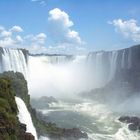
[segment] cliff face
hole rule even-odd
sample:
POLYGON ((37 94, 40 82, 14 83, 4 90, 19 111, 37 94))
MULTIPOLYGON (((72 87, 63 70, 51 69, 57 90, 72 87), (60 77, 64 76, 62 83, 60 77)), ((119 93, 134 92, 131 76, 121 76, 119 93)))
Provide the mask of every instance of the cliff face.
MULTIPOLYGON (((80 93, 80 95, 90 98, 96 99, 100 101, 107 101, 108 103, 108 97, 110 97, 115 100, 120 100, 123 102, 126 97, 127 97, 139 94, 140 90, 140 45, 139 45, 120 50, 112 51, 108 51, 96 52, 90 53, 88 57, 88 62, 90 59, 90 64, 94 63, 93 64, 94 66, 101 65, 101 73, 103 76, 101 80, 105 80, 104 84, 99 87, 98 87, 86 92, 80 93)), ((96 67, 93 67, 93 69, 96 69, 96 67)))
POLYGON ((120 61, 123 61, 118 59, 118 69, 114 77, 115 78, 111 80, 117 81, 122 83, 120 84, 127 84, 132 88, 133 92, 139 92, 140 90, 139 81, 140 83, 140 45, 136 45, 138 46, 134 46, 128 49, 125 49, 126 52, 125 59, 124 67, 120 69, 119 70, 120 65, 120 61), (131 56, 129 56, 129 54, 131 51, 131 56))
POLYGON ((112 51, 108 51, 94 52, 89 54, 88 57, 88 61, 90 61, 91 66, 92 64, 94 65, 94 69, 100 65, 100 69, 97 69, 97 71, 102 71, 98 74, 102 76, 102 80, 105 80, 104 85, 109 85, 107 84, 112 83, 122 85, 129 85, 133 90, 138 91, 140 90, 139 81, 140 83, 140 45, 139 45, 120 50, 112 51))
POLYGON ((26 126, 25 124, 21 124, 18 119, 17 116, 18 111, 17 106, 15 100, 15 93, 16 93, 13 87, 12 86, 11 81, 12 80, 7 77, 3 75, 0 75, 0 139, 3 140, 34 140, 34 136, 31 135, 33 134, 27 133, 26 132, 26 126))
POLYGON ((125 49, 118 51, 118 56, 116 62, 116 71, 113 78, 111 80, 109 84, 117 84, 119 86, 125 86, 129 87, 129 91, 131 89, 132 92, 139 92, 140 90, 140 85, 139 87, 140 79, 140 45, 136 45, 138 46, 135 46, 125 49))

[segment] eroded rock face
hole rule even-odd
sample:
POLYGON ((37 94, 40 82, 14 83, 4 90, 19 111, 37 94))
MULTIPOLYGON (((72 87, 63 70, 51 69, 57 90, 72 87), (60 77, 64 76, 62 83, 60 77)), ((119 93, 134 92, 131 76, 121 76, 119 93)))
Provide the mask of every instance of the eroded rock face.
POLYGON ((35 140, 34 136, 30 133, 25 133, 25 140, 35 140))
POLYGON ((129 130, 135 131, 139 130, 137 131, 140 131, 140 118, 139 117, 131 116, 133 117, 127 116, 121 116, 119 119, 120 122, 127 123, 128 125, 129 130))
POLYGON ((20 123, 20 136, 19 137, 23 139, 21 140, 35 140, 34 136, 30 133, 26 132, 26 125, 22 123, 20 123))
POLYGON ((84 139, 84 140, 88 139, 88 137, 87 133, 83 132, 79 129, 77 128, 67 129, 63 128, 65 129, 62 129, 61 133, 57 133, 59 134, 55 133, 51 134, 48 136, 54 140, 60 140, 58 139, 62 140, 60 139, 67 140, 77 140, 84 139))

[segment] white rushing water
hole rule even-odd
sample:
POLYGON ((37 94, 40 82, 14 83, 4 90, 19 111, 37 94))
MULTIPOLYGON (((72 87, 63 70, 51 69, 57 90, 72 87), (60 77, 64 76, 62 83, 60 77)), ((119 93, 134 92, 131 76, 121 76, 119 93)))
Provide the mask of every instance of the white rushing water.
POLYGON ((129 70, 132 66, 132 52, 131 48, 129 48, 128 59, 128 68, 129 70))
POLYGON ((125 50, 123 50, 122 57, 121 66, 124 70, 125 66, 125 50))
POLYGON ((15 98, 19 112, 18 117, 20 122, 26 124, 27 132, 30 132, 33 136, 34 134, 35 140, 38 140, 36 130, 34 126, 32 121, 31 116, 24 102, 21 98, 17 97, 15 97, 15 98))
POLYGON ((3 48, 2 58, 1 63, 1 72, 8 71, 21 72, 26 78, 27 74, 27 66, 25 57, 22 51, 22 50, 15 49, 11 49, 3 48))
POLYGON ((140 134, 137 132, 133 132, 129 130, 127 124, 124 124, 118 121, 120 114, 116 113, 113 112, 112 109, 105 104, 102 104, 96 101, 83 101, 83 103, 79 103, 79 104, 64 102, 60 101, 60 102, 53 104, 50 105, 50 109, 42 110, 42 113, 47 116, 48 119, 53 122, 62 127, 64 126, 68 128, 75 127, 75 126, 88 133, 89 139, 87 140, 140 140, 140 134))
POLYGON ((112 53, 111 51, 110 60, 110 70, 109 81, 112 80, 116 72, 117 64, 118 51, 113 51, 112 53))

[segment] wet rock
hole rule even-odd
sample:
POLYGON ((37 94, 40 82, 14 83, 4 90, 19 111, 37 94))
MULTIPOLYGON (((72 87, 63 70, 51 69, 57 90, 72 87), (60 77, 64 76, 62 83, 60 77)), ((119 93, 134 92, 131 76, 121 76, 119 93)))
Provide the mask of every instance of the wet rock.
POLYGON ((132 116, 132 117, 127 116, 121 116, 119 119, 120 122, 129 123, 140 124, 140 118, 138 117, 133 116, 135 117, 132 116))
POLYGON ((138 130, 138 126, 137 125, 132 123, 133 124, 129 124, 128 126, 129 130, 134 131, 138 130))
POLYGON ((49 136, 54 139, 58 139, 59 138, 60 139, 73 140, 86 139, 84 140, 88 139, 88 137, 87 133, 83 132, 78 128, 66 129, 65 128, 60 132, 62 133, 54 134, 54 133, 51 135, 49 136))
POLYGON ((120 122, 129 123, 130 123, 130 117, 128 116, 122 116, 118 119, 120 122))
POLYGON ((19 125, 20 129, 20 133, 19 136, 20 140, 35 140, 34 136, 30 133, 26 132, 27 128, 26 130, 26 124, 20 123, 19 125))
POLYGON ((135 116, 129 117, 131 116, 121 116, 118 120, 121 122, 129 124, 128 125, 129 130, 134 131, 138 131, 136 130, 140 131, 140 118, 135 116))
POLYGON ((20 128, 24 131, 26 131, 26 124, 20 123, 20 128))
POLYGON ((87 134, 85 132, 81 132, 78 128, 75 128, 71 129, 64 129, 62 133, 62 134, 64 137, 68 137, 81 138, 88 138, 87 134))
POLYGON ((25 133, 25 140, 35 140, 34 136, 30 133, 25 133))

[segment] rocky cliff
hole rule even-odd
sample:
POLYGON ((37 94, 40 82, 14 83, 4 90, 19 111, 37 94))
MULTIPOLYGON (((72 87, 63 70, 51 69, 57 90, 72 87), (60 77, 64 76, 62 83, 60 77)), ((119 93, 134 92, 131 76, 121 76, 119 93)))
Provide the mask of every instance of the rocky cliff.
POLYGON ((16 91, 15 90, 12 85, 11 81, 12 80, 7 77, 1 74, 0 77, 0 139, 3 140, 34 140, 34 136, 32 134, 28 133, 26 133, 26 126, 25 124, 21 124, 18 119, 17 116, 18 111, 17 106, 15 100, 16 91))

